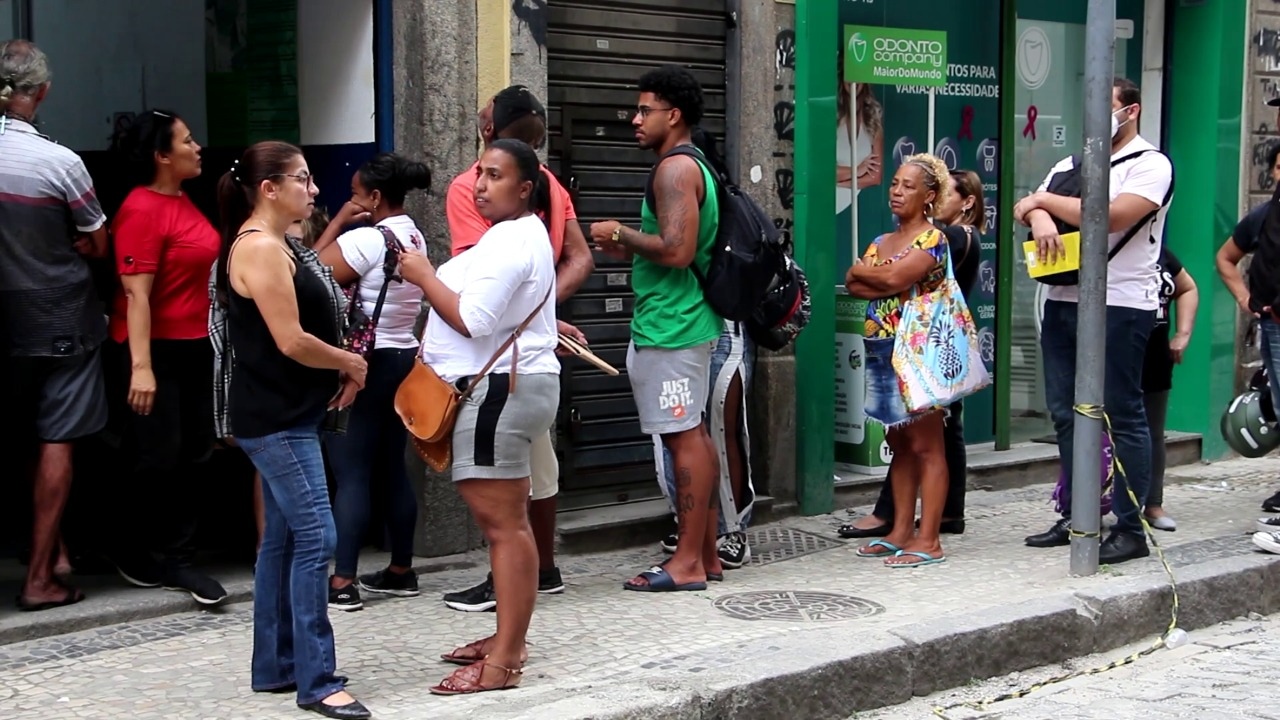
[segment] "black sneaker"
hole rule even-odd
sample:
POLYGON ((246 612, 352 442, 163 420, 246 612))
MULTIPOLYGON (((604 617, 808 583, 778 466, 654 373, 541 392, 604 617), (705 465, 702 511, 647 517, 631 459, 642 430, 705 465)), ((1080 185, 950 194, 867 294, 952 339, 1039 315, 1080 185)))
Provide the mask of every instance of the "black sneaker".
POLYGON ((719 539, 718 555, 723 566, 728 569, 737 569, 750 562, 751 558, 751 550, 744 532, 732 532, 719 539))
POLYGON ((138 552, 130 554, 123 554, 109 558, 120 577, 130 584, 142 588, 156 588, 161 586, 164 578, 161 566, 149 553, 138 552))
POLYGON ((1280 492, 1278 492, 1263 502, 1262 507, 1264 511, 1273 513, 1280 512, 1280 492))
POLYGON ((565 590, 565 586, 563 582, 561 574, 558 568, 554 567, 545 571, 539 571, 539 581, 538 592, 541 594, 562 594, 565 590))
POLYGON ((482 612, 493 611, 496 607, 496 597, 491 572, 484 582, 472 588, 462 591, 444 594, 443 599, 446 605, 453 609, 466 612, 482 612))
POLYGON ((416 574, 412 570, 405 573, 398 573, 385 569, 377 572, 361 576, 359 580, 359 587, 371 593, 389 595, 397 597, 415 597, 420 594, 416 574))
POLYGON ((361 610, 364 606, 356 583, 352 583, 340 588, 335 588, 330 585, 329 591, 328 608, 349 612, 361 610))
POLYGON ((660 543, 663 552, 667 554, 674 554, 677 548, 678 540, 678 535, 673 532, 664 538, 660 543))
POLYGON ((221 584, 210 576, 189 567, 182 567, 165 571, 162 584, 164 589, 189 593, 197 603, 208 606, 217 605, 226 599, 228 594, 221 584))

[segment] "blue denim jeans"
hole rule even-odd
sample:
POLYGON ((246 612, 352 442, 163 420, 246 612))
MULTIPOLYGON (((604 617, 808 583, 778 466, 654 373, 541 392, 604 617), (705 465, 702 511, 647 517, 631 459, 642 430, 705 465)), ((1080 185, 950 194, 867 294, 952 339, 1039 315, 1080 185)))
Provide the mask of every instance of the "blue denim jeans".
POLYGON ((1259 322, 1259 349, 1266 371, 1273 407, 1280 413, 1280 324, 1274 318, 1264 317, 1259 322))
MULTIPOLYGON (((720 467, 718 537, 733 532, 746 532, 751 522, 755 496, 751 477, 749 439, 746 417, 746 403, 755 361, 756 349, 745 329, 739 331, 736 323, 726 321, 724 330, 712 352, 710 364, 710 380, 706 415, 711 437, 718 453, 720 467), (729 468, 724 426, 727 393, 735 374, 741 374, 743 391, 740 423, 741 434, 739 446, 743 454, 745 474, 742 509, 737 508, 729 468)), ((656 466, 661 488, 674 515, 675 475, 671 454, 662 443, 660 436, 653 436, 656 466)))
MULTIPOLYGON (((1117 518, 1114 531, 1143 534, 1139 512, 1146 500, 1151 474, 1151 438, 1144 407, 1142 375, 1146 346, 1154 324, 1155 312, 1112 306, 1106 308, 1106 349, 1103 403, 1110 420, 1115 456, 1126 472, 1125 477, 1115 476, 1113 510, 1117 518), (1126 479, 1138 502, 1136 508, 1125 488, 1126 479)), ((1054 423, 1062 466, 1069 478, 1072 468, 1075 412, 1074 408, 1078 318, 1076 302, 1046 301, 1041 337, 1041 346, 1044 365, 1046 402, 1054 423)), ((1070 498, 1068 492, 1063 499, 1066 518, 1070 515, 1070 498)))
POLYGON ((309 424, 259 438, 238 438, 238 443, 262 475, 265 527, 255 572, 254 627, 251 680, 254 691, 274 690, 296 682, 298 704, 313 703, 343 689, 346 680, 335 675, 336 661, 333 630, 327 614, 329 562, 336 546, 336 533, 328 496, 319 435, 322 417, 309 424))
POLYGON ((346 434, 326 434, 324 440, 336 485, 333 511, 337 530, 336 576, 354 579, 370 515, 370 491, 375 478, 386 483, 387 519, 391 545, 391 565, 401 567, 412 564, 412 547, 417 514, 417 502, 405 465, 407 430, 394 409, 395 394, 416 360, 417 349, 375 349, 369 356, 366 384, 352 404, 346 434))

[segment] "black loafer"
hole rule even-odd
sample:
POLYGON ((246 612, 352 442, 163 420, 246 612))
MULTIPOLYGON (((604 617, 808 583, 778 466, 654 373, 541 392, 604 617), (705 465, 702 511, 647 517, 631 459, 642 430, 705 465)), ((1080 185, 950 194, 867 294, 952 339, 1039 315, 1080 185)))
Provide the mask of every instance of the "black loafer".
POLYGON ((320 701, 298 706, 302 709, 314 712, 329 718, 334 718, 338 720, 366 720, 372 717, 372 713, 358 701, 353 701, 347 704, 339 706, 327 705, 320 701))
POLYGON ((893 526, 890 522, 873 528, 859 528, 852 524, 841 525, 836 531, 841 538, 850 539, 882 538, 892 532, 893 526))
POLYGON ((1031 547, 1044 548, 1066 546, 1070 544, 1070 521, 1064 518, 1060 520, 1046 532, 1026 537, 1025 544, 1031 547))
POLYGON ((1127 533, 1114 532, 1100 544, 1098 564, 1113 565, 1135 559, 1145 558, 1151 554, 1144 536, 1127 533))

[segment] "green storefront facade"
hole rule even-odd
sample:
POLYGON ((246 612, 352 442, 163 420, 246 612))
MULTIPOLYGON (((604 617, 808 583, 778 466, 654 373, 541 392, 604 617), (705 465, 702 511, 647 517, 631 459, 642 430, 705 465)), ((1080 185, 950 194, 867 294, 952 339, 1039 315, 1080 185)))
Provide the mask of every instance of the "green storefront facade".
MULTIPOLYGON (((888 462, 880 430, 861 415, 857 303, 840 293, 844 270, 876 235, 893 227, 886 201, 889 183, 902 158, 914 152, 934 152, 954 168, 973 169, 982 178, 989 228, 983 239, 979 277, 969 299, 994 386, 966 401, 965 424, 968 443, 993 443, 997 450, 1052 434, 1044 399, 1037 326, 1043 286, 1027 277, 1011 212, 1015 200, 1036 188, 1056 160, 1079 151, 1082 133, 1085 2, 1052 0, 797 0, 797 39, 795 233, 797 251, 814 289, 813 320, 797 344, 797 493, 804 512, 824 512, 832 502, 832 471, 865 471, 888 462)), ((1117 0, 1115 72, 1145 84, 1143 134, 1164 147, 1177 170, 1177 194, 1168 218, 1166 240, 1199 284, 1201 300, 1193 342, 1175 375, 1168 429, 1202 434, 1204 458, 1217 458, 1227 451, 1216 429, 1218 415, 1236 390, 1236 304, 1217 280, 1212 256, 1239 217, 1247 0, 1117 0)))

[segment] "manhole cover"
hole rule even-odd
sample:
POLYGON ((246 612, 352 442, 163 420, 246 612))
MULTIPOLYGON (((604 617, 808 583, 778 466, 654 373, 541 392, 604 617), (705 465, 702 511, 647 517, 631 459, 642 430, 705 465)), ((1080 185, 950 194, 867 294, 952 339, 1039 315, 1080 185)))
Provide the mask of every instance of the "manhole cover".
POLYGON ((864 599, 832 593, 809 591, 757 591, 722 596, 714 601, 713 606, 736 619, 756 621, 761 620, 800 622, 828 622, 858 619, 882 613, 885 609, 881 605, 864 599))
POLYGON ((751 549, 752 563, 756 565, 764 565, 794 558, 842 546, 839 542, 806 532, 783 527, 766 527, 747 531, 751 549))

